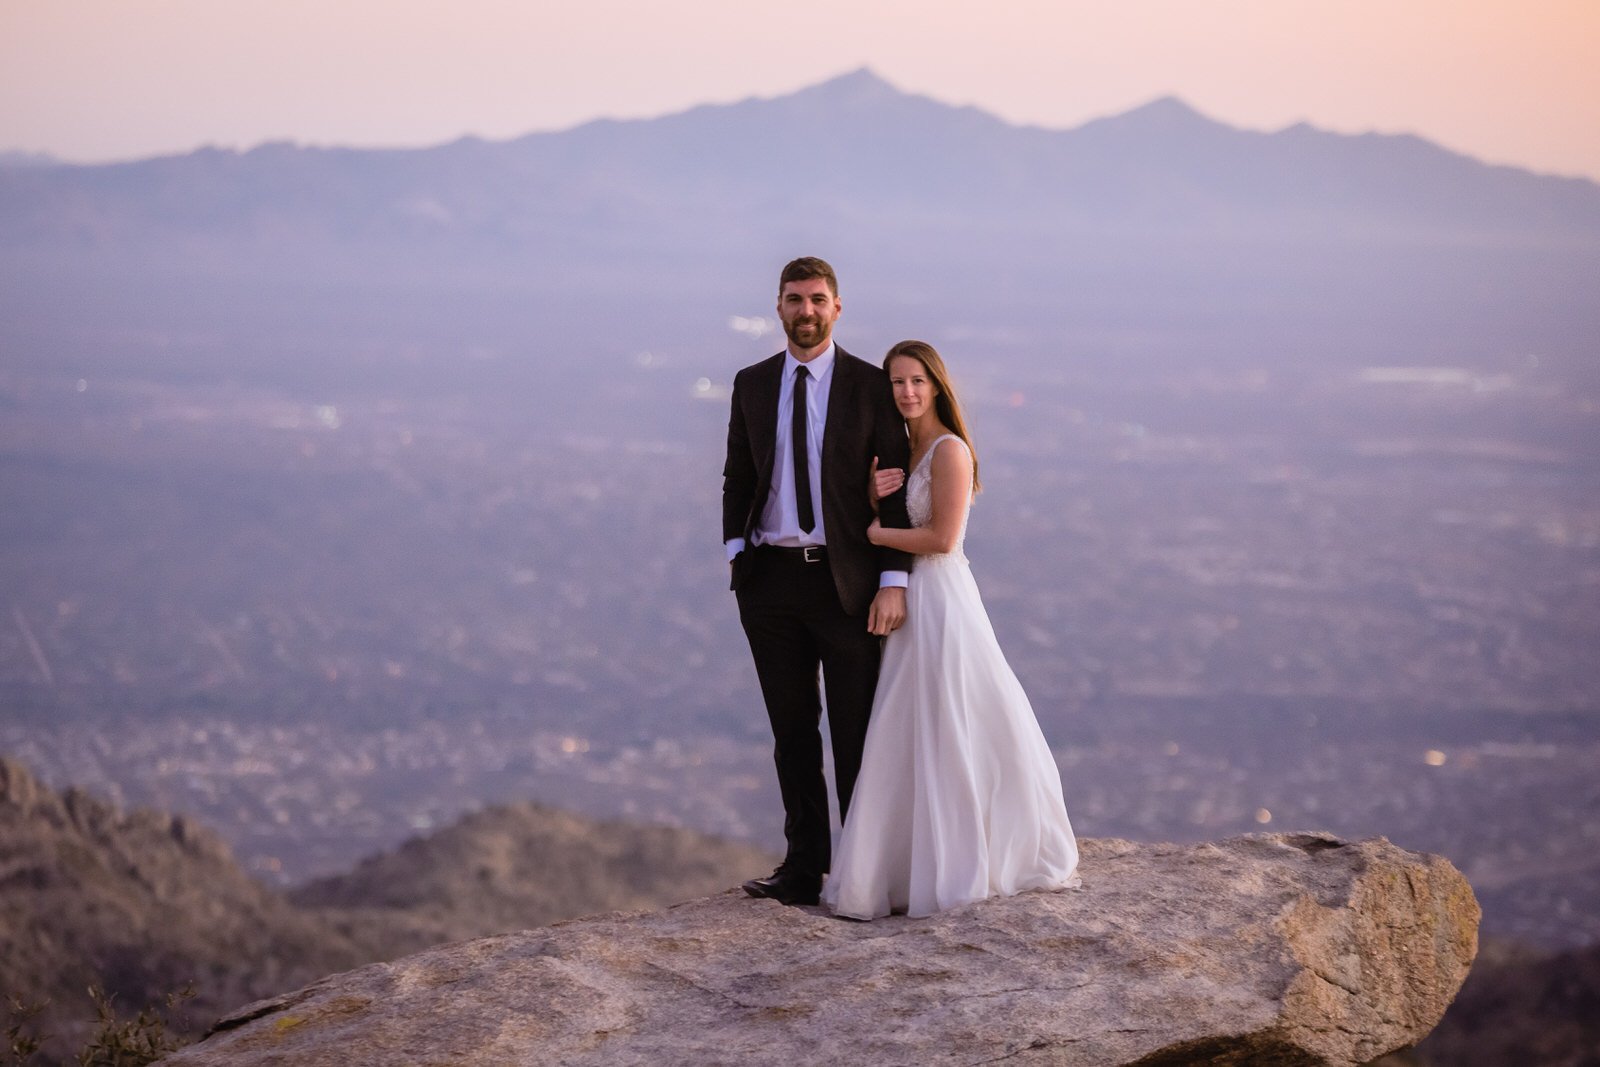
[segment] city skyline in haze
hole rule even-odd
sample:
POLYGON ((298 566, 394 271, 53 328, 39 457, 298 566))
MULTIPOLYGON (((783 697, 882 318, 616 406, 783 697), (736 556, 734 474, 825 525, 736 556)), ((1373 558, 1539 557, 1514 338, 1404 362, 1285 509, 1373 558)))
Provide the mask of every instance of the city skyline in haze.
POLYGON ((943 10, 896 0, 822 0, 797 8, 698 0, 663 8, 601 0, 579 7, 466 0, 447 9, 413 0, 347 0, 334 7, 297 0, 167 0, 158 4, 0 0, 0 149, 39 152, 74 162, 101 162, 183 152, 208 144, 244 149, 268 140, 351 146, 423 146, 471 135, 500 139, 607 118, 647 118, 703 104, 780 95, 864 66, 906 91, 980 108, 1013 123, 1064 129, 1171 94, 1230 126, 1271 130, 1302 121, 1337 132, 1412 133, 1488 162, 1600 180, 1600 67, 1589 61, 1600 40, 1600 6, 1583 0, 1553 0, 1515 8, 1489 0, 1317 3, 1310 0, 1153 0, 1131 5, 1020 0, 973 18, 970 9, 943 10))

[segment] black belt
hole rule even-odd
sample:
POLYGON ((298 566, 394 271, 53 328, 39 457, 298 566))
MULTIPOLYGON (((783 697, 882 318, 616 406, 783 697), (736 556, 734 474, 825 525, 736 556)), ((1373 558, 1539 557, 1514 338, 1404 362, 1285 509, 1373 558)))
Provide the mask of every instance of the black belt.
POLYGON ((757 550, 766 553, 773 553, 790 562, 817 563, 825 563, 827 559, 826 546, 816 546, 794 547, 763 544, 757 546, 757 550))

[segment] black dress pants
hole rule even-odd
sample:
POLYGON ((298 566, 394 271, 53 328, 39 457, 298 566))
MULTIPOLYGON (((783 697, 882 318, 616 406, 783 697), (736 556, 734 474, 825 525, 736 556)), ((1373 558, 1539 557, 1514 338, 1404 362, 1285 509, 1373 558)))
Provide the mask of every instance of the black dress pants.
POLYGON ((831 839, 820 727, 819 664, 826 694, 841 818, 846 811, 859 770, 881 655, 881 639, 869 633, 865 616, 849 616, 843 611, 827 561, 805 563, 797 553, 757 546, 737 593, 741 621, 749 642, 775 740, 774 757, 785 811, 786 869, 803 878, 819 878, 830 869, 831 839))

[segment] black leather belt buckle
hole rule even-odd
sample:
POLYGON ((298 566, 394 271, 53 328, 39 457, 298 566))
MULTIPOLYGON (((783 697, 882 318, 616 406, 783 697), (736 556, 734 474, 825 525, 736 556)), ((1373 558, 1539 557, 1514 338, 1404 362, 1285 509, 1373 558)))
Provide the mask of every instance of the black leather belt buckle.
POLYGON ((807 546, 802 549, 802 557, 805 563, 815 563, 823 561, 823 546, 807 546))

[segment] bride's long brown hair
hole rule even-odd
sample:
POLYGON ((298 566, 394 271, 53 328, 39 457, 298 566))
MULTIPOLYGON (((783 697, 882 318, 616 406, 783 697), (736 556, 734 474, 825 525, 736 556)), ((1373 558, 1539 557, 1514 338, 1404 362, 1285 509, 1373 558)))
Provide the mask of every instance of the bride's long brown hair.
POLYGON ((965 442, 973 461, 973 490, 975 494, 982 489, 978 474, 978 459, 965 423, 960 404, 953 389, 948 371, 941 356, 932 345, 920 340, 904 340, 892 346, 883 360, 883 369, 888 372, 891 361, 898 357, 910 357, 922 364, 937 392, 934 400, 935 410, 941 422, 965 442))

